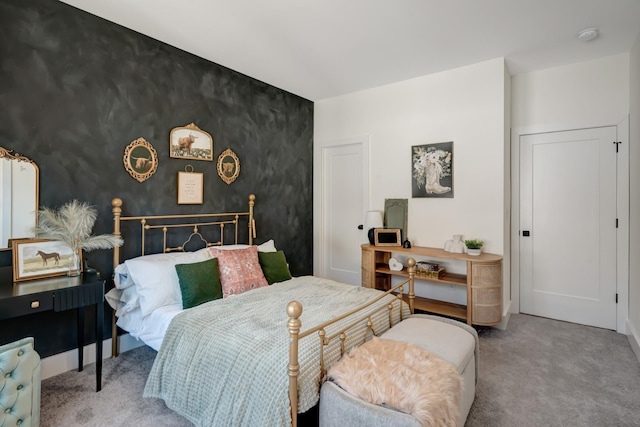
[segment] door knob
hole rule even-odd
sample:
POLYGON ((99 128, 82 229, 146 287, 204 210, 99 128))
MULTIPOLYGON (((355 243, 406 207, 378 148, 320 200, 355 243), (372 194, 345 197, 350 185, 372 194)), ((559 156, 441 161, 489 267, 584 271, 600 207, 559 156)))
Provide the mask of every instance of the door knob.
POLYGON ((361 224, 357 226, 358 230, 363 230, 364 227, 363 224, 361 224))

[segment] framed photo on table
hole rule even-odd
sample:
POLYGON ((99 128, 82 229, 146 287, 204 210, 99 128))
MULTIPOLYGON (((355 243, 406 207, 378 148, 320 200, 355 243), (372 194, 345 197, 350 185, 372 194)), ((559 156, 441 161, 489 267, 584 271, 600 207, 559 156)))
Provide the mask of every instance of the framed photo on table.
POLYGON ((396 228, 397 229, 391 229, 376 228, 374 231, 374 246, 402 246, 401 235, 401 230, 396 228))
MULTIPOLYGON (((73 261, 72 250, 65 242, 41 239, 20 239, 12 241, 13 271, 13 278, 14 282, 67 275, 70 265, 73 261)), ((78 254, 81 260, 81 250, 79 249, 78 254)))

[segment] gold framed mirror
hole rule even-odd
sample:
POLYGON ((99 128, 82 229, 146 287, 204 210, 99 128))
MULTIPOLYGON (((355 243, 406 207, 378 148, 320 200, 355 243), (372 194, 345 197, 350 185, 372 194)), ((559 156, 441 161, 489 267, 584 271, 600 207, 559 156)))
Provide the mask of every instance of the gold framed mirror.
POLYGON ((401 239, 403 240, 408 239, 408 199, 385 199, 384 222, 385 228, 401 229, 401 239))
POLYGON ((37 223, 37 214, 39 203, 39 169, 36 163, 29 158, 6 148, 0 147, 0 250, 6 250, 10 248, 9 242, 13 239, 28 238, 33 237, 33 228, 37 223))

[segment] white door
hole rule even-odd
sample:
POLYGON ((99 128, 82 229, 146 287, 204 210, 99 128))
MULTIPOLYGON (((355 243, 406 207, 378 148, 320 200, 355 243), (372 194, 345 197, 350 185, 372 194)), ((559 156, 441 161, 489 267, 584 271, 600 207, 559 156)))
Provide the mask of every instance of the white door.
POLYGON ((616 144, 616 126, 590 129, 529 135, 522 136, 520 140, 520 312, 616 330, 616 144))
POLYGON ((368 142, 361 141, 342 145, 321 147, 322 169, 322 228, 320 271, 322 277, 354 285, 361 285, 361 250, 360 246, 363 241, 363 232, 357 228, 363 221, 363 216, 368 207, 368 142))

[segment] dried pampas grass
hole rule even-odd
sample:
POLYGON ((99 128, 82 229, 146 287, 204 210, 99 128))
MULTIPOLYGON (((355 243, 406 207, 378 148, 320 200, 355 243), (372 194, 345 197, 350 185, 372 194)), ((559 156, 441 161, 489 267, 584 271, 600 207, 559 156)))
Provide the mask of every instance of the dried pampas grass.
POLYGON ((81 249, 85 251, 90 251, 98 249, 109 249, 120 246, 124 243, 121 237, 110 234, 90 235, 97 218, 97 210, 87 203, 74 200, 63 205, 57 210, 46 208, 41 209, 38 213, 38 225, 34 229, 36 237, 65 242, 73 250, 81 249))

